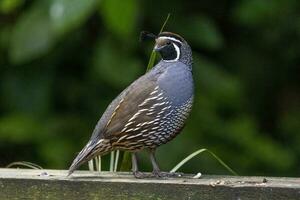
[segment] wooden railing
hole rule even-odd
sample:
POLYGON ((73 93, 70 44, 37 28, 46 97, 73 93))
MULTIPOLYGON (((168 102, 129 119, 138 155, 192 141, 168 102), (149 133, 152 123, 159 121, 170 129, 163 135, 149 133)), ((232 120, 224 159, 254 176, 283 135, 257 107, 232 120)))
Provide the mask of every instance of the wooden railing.
POLYGON ((80 199, 123 200, 131 199, 136 200, 140 199, 143 200, 153 199, 158 200, 191 200, 195 199, 204 200, 222 199, 229 200, 244 200, 253 199, 257 200, 261 199, 272 200, 300 200, 300 179, 296 178, 251 177, 213 176, 203 176, 197 180, 187 175, 180 178, 158 179, 136 179, 129 173, 112 173, 106 172, 100 173, 85 171, 77 171, 71 177, 66 177, 67 171, 63 170, 38 170, 16 169, 0 169, 0 200, 21 199, 51 199, 55 200, 80 199))

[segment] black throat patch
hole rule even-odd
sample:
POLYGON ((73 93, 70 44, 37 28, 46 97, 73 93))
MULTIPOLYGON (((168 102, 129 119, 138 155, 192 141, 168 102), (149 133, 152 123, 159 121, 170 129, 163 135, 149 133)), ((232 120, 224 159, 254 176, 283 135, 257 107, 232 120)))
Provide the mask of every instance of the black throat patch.
POLYGON ((168 61, 174 60, 180 55, 177 55, 178 53, 173 44, 169 44, 171 45, 167 45, 160 50, 160 54, 163 60, 168 61))

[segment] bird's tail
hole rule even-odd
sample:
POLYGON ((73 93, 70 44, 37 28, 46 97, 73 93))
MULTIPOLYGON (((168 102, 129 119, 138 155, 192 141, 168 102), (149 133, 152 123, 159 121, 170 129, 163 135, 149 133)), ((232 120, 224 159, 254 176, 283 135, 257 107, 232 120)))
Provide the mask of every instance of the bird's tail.
POLYGON ((111 149, 111 145, 105 140, 102 139, 97 142, 92 143, 91 141, 84 147, 74 160, 70 167, 68 171, 68 175, 66 176, 69 176, 80 166, 84 163, 90 160, 96 156, 98 155, 102 155, 104 154, 111 149))

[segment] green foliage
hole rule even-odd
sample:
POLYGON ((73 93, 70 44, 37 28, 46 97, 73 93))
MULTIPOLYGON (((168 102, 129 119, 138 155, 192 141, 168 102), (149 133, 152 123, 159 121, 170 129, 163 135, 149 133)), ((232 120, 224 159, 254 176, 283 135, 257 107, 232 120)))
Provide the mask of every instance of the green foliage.
POLYGON ((136 58, 130 55, 130 53, 125 48, 121 50, 116 47, 120 44, 114 42, 112 39, 101 39, 96 45, 93 57, 92 58, 93 63, 92 68, 92 73, 95 79, 99 79, 104 81, 108 84, 117 88, 125 87, 141 73, 142 69, 140 66, 143 64, 136 58), (118 59, 115 59, 115 55, 119 55, 118 59), (123 67, 127 65, 129 67, 123 67), (126 76, 123 75, 126 74, 126 76))
POLYGON ((227 165, 217 156, 212 152, 207 149, 200 149, 196 151, 189 155, 174 167, 170 172, 173 173, 177 171, 179 171, 177 170, 183 166, 183 165, 196 156, 202 154, 203 152, 207 152, 213 157, 225 168, 233 175, 239 175, 227 165))
POLYGON ((24 1, 22 0, 3 0, 1 1, 0 2, 0 13, 2 13, 7 14, 12 12, 18 8, 20 6, 21 6, 24 1))
MULTIPOLYGON (((1 0, 0 6, 0 166, 5 167, 11 162, 24 160, 35 163, 45 168, 67 168, 72 160, 88 140, 97 121, 111 100, 135 79, 146 71, 147 63, 153 43, 138 43, 138 35, 142 30, 159 31, 165 16, 171 11, 172 16, 165 30, 176 32, 182 35, 192 46, 194 58, 193 72, 196 86, 195 102, 191 116, 184 131, 174 140, 158 149, 158 160, 164 170, 169 170, 187 155, 201 148, 208 148, 241 175, 299 176, 300 155, 299 72, 300 33, 299 24, 299 0, 271 0, 186 2, 179 0, 168 2, 156 1, 76 0, 45 0, 41 1, 1 0)), ((218 164, 216 160, 208 156, 204 156, 199 159, 193 159, 182 167, 182 171, 219 174, 228 172, 218 164)), ((150 169, 150 164, 142 154, 143 164, 142 169, 150 169)), ((109 156, 104 156, 101 160, 107 170, 109 165, 109 156)))
POLYGON ((138 20, 139 6, 139 1, 135 0, 120 1, 118 0, 103 0, 100 11, 100 13, 103 17, 104 22, 107 26, 107 28, 121 38, 128 38, 135 30, 136 32, 136 24, 138 20))
POLYGON ((215 50, 220 49, 223 45, 223 39, 221 34, 213 20, 205 16, 201 15, 197 15, 186 18, 183 18, 178 21, 178 28, 180 32, 188 38, 192 38, 190 40, 194 45, 194 47, 199 47, 210 50, 215 50))
POLYGON ((247 1, 243 0, 245 1, 240 1, 237 6, 235 11, 238 22, 243 23, 241 24, 252 26, 271 25, 280 22, 283 17, 287 16, 293 12, 297 12, 297 6, 298 2, 294 0, 275 0, 271 1, 267 0, 257 0, 247 1))
POLYGON ((62 0, 55 0, 50 2, 44 1, 36 1, 32 7, 22 15, 12 30, 11 47, 9 50, 11 61, 14 63, 20 63, 32 60, 45 54, 51 50, 55 43, 59 41, 61 35, 65 34, 77 27, 81 25, 95 8, 97 6, 98 0, 83 1, 79 0, 74 1, 62 0))
MULTIPOLYGON (((146 72, 147 72, 152 69, 155 64, 156 59, 157 55, 155 51, 153 50, 152 50, 149 61, 147 67, 146 72)), ((161 28, 159 33, 163 32, 166 25, 171 15, 169 14, 171 13, 169 13, 166 18, 161 28)))

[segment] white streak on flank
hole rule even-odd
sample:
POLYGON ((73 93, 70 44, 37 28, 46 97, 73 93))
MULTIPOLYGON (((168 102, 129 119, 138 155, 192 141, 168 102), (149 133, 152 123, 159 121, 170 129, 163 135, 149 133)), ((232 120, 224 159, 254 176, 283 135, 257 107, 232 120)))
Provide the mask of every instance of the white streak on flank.
POLYGON ((162 110, 157 114, 159 115, 163 114, 165 111, 166 110, 162 110))
POLYGON ((151 97, 144 100, 143 103, 140 104, 139 107, 146 105, 149 101, 154 100, 156 99, 162 95, 162 93, 159 93, 157 96, 151 97))
POLYGON ((149 135, 152 134, 157 133, 157 131, 151 131, 150 130, 149 135))
POLYGON ((121 104, 122 102, 123 104, 124 99, 121 99, 119 103, 115 108, 111 116, 106 125, 106 127, 110 124, 113 118, 116 114, 116 113, 119 108, 121 104))
POLYGON ((118 105, 116 106, 115 110, 116 112, 117 108, 118 110, 121 104, 122 102, 123 104, 124 99, 121 99, 118 105))
POLYGON ((143 109, 139 110, 135 115, 134 113, 133 117, 130 118, 128 122, 130 122, 136 118, 137 118, 137 116, 143 112, 149 110, 147 109, 143 109))
POLYGON ((143 133, 144 133, 148 131, 148 129, 145 129, 140 132, 143 133))
POLYGON ((152 95, 158 92, 158 86, 156 86, 153 92, 150 93, 150 95, 152 95))
MULTIPOLYGON (((170 109, 172 107, 170 106, 166 107, 165 106, 162 110, 170 109)), ((169 103, 169 102, 168 101, 168 103, 169 103)))
POLYGON ((142 136, 141 132, 140 134, 134 135, 127 137, 127 139, 131 139, 137 137, 142 136))
POLYGON ((91 146, 90 146, 92 142, 90 141, 86 144, 85 148, 83 148, 79 154, 83 153, 90 150, 91 148, 91 146))
POLYGON ((122 132, 124 132, 128 127, 125 126, 121 131, 122 132))
POLYGON ((156 96, 159 97, 163 95, 163 92, 161 92, 156 96))
POLYGON ((161 102, 163 103, 157 103, 152 106, 153 108, 159 106, 166 104, 166 102, 161 102))
POLYGON ((150 100, 154 100, 159 97, 159 95, 157 96, 151 97, 144 100, 139 106, 139 107, 143 106, 149 102, 150 100))
POLYGON ((146 137, 151 135, 155 135, 153 134, 157 133, 157 131, 152 131, 148 132, 148 133, 144 135, 146 137))
MULTIPOLYGON (((154 122, 160 121, 160 118, 157 118, 152 121, 154 122)), ((158 117, 160 117, 159 115, 158 117)))
POLYGON ((134 131, 136 131, 140 129, 142 127, 138 127, 133 130, 134 131))
POLYGON ((129 126, 135 122, 128 122, 125 126, 125 128, 129 126))
POLYGON ((157 99, 158 101, 163 99, 165 97, 160 97, 157 99))
MULTIPOLYGON (((163 118, 164 119, 169 118, 167 117, 173 113, 173 110, 170 111, 170 112, 166 114, 163 118)), ((168 120, 167 123, 170 123, 168 120)))
POLYGON ((134 129, 132 128, 125 131, 126 132, 134 131, 134 129))
MULTIPOLYGON (((165 129, 162 127, 158 129, 157 132, 163 131, 165 129)), ((163 124, 162 123, 162 125, 163 125, 163 124)))
POLYGON ((155 100, 159 95, 157 96, 151 97, 146 99, 145 101, 155 100))
POLYGON ((148 138, 145 138, 137 140, 140 142, 144 142, 148 140, 148 138))
POLYGON ((150 121, 146 123, 149 124, 149 125, 154 123, 154 121, 150 121))
POLYGON ((117 143, 121 141, 123 139, 127 137, 129 135, 125 135, 121 137, 120 137, 117 142, 117 143))
POLYGON ((148 111, 148 109, 140 109, 142 110, 138 110, 138 112, 139 114, 143 112, 148 111))
POLYGON ((181 44, 183 43, 179 40, 172 37, 162 36, 158 38, 161 39, 165 39, 174 41, 180 43, 181 44))
POLYGON ((97 145, 101 143, 103 140, 104 142, 104 139, 100 139, 96 144, 97 145))
POLYGON ((149 122, 140 123, 139 126, 142 126, 152 123, 148 121, 149 122))

